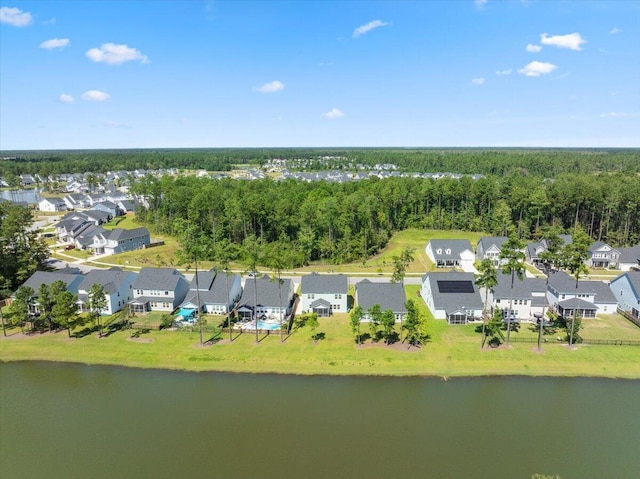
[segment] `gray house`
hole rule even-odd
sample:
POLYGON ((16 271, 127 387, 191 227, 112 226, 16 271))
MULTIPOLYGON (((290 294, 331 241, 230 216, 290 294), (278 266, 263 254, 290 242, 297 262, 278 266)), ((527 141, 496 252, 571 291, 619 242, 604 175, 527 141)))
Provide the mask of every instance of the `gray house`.
POLYGON ((146 248, 150 243, 150 234, 146 227, 141 227, 137 228, 131 229, 116 228, 110 231, 105 230, 93 237, 93 241, 90 247, 98 254, 114 254, 146 248))
POLYGON ((286 318, 291 311, 294 295, 293 282, 289 279, 282 279, 280 286, 277 279, 272 279, 266 275, 260 278, 251 277, 246 279, 242 295, 238 303, 237 311, 240 319, 245 320, 252 320, 255 309, 258 319, 278 320, 282 318, 286 318))
POLYGON ((617 268, 619 260, 620 252, 616 249, 601 241, 596 241, 588 249, 590 256, 586 262, 588 266, 595 268, 617 268))
POLYGON ((634 246, 626 248, 619 248, 620 253, 618 266, 620 270, 625 271, 640 270, 640 244, 634 246))
POLYGON ((561 270, 548 276, 547 296, 549 303, 556 309, 557 313, 566 318, 573 316, 575 310, 582 318, 594 318, 599 314, 612 314, 616 312, 617 302, 608 285, 601 281, 579 281, 576 288, 576 280, 561 270))
MULTIPOLYGON (((511 308, 513 318, 517 320, 533 320, 542 317, 549 304, 546 292, 547 291, 546 280, 538 278, 530 278, 526 277, 521 280, 515 279, 512 290, 511 285, 511 276, 498 272, 498 283, 494 288, 493 293, 489 292, 488 296, 489 302, 494 309, 500 309, 506 312, 511 308)), ((484 288, 481 288, 481 295, 484 299, 484 288)))
POLYGON ((311 273, 313 274, 303 276, 301 280, 301 307, 303 312, 314 312, 320 317, 325 317, 330 316, 333 312, 346 313, 348 310, 348 277, 341 274, 325 274, 311 273))
POLYGON ((480 293, 475 283, 475 277, 473 273, 457 272, 435 272, 425 274, 422 279, 421 296, 435 319, 446 319, 449 324, 464 324, 482 317, 483 303, 480 293))
POLYGON ((191 282, 190 289, 185 299, 180 306, 181 308, 198 310, 198 300, 202 311, 209 314, 226 314, 231 310, 242 294, 241 279, 239 275, 233 274, 228 274, 223 271, 214 270, 208 271, 198 271, 191 282))
POLYGON ((617 301, 618 307, 636 319, 640 319, 640 271, 629 271, 615 278, 610 284, 610 288, 617 301))
MULTIPOLYGON (((58 271, 51 272, 45 271, 35 271, 22 285, 32 288, 34 292, 34 296, 32 302, 29 306, 29 314, 36 315, 40 314, 37 299, 39 290, 42 284, 49 286, 56 281, 61 281, 66 285, 66 289, 73 294, 77 294, 79 285, 83 281, 84 276, 80 274, 65 273, 58 271)), ((13 296, 15 298, 15 292, 13 296)))
POLYGON ((142 268, 133 284, 133 299, 129 302, 133 312, 139 313, 143 313, 151 311, 161 311, 172 312, 182 303, 189 290, 189 284, 183 276, 176 269, 168 268, 142 268))
POLYGON ((379 305, 382 311, 390 310, 394 312, 396 321, 404 320, 407 312, 405 305, 406 297, 404 288, 401 283, 375 283, 365 279, 357 283, 355 289, 355 299, 357 304, 363 308, 363 316, 362 321, 366 322, 370 321, 369 311, 375 304, 379 305))
POLYGON ((77 303, 79 311, 84 312, 89 311, 89 294, 93 285, 98 284, 102 286, 104 290, 107 302, 106 307, 102 312, 103 315, 111 315, 121 310, 133 297, 133 283, 137 277, 137 273, 123 271, 118 268, 112 268, 108 270, 93 270, 86 274, 84 279, 78 288, 78 299, 77 303))

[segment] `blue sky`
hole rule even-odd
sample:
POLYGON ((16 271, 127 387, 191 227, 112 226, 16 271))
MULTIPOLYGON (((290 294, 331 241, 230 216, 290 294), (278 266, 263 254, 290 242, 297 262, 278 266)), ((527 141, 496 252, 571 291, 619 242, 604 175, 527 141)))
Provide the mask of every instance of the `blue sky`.
POLYGON ((0 149, 151 148, 155 147, 466 146, 640 147, 640 1, 514 1, 481 0, 394 2, 194 1, 4 1, 0 2, 0 149))

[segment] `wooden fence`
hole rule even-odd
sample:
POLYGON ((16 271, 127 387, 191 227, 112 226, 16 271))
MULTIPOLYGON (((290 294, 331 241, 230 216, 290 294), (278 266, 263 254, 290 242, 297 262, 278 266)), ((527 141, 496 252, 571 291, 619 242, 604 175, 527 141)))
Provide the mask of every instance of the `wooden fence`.
POLYGON ((630 313, 619 308, 617 308, 617 312, 624 317, 637 326, 640 327, 640 319, 638 318, 633 317, 630 313))

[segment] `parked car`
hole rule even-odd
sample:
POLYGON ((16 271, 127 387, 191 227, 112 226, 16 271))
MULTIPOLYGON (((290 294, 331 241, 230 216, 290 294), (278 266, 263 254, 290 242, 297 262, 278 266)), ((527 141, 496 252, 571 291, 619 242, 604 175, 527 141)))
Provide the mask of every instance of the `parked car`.
POLYGON ((64 247, 65 250, 72 250, 76 248, 75 245, 71 244, 64 247))

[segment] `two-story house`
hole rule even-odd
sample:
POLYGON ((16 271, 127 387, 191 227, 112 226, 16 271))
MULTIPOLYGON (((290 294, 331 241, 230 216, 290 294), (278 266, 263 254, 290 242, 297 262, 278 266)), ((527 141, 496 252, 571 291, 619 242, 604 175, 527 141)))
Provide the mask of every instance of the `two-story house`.
POLYGON ((406 301, 405 289, 401 283, 375 283, 365 279, 357 283, 355 287, 355 302, 362 308, 363 312, 362 322, 368 322, 371 320, 369 312, 374 305, 379 304, 381 311, 391 310, 394 313, 396 321, 403 321, 406 316, 407 310, 405 305, 406 301))
POLYGON ((476 256, 478 260, 490 259, 494 267, 497 267, 506 263, 507 259, 500 259, 500 253, 503 244, 508 241, 508 237, 496 237, 484 236, 486 237, 481 237, 477 244, 476 251, 476 256))
MULTIPOLYGON (((519 320, 534 320, 543 316, 548 306, 547 289, 546 280, 538 278, 530 278, 526 277, 521 280, 515 277, 512 290, 511 285, 511 276, 497 272, 498 283, 493 289, 493 293, 488 291, 488 301, 494 310, 499 309, 506 313, 511 309, 512 319, 519 320)), ((484 297, 484 288, 481 288, 483 297, 484 297)))
POLYGON ((601 241, 596 241, 589 247, 588 251, 590 256, 586 262, 588 267, 599 268, 617 268, 619 260, 620 252, 616 249, 601 241))
POLYGON ((600 281, 579 281, 576 287, 576 280, 562 271, 558 271, 549 275, 548 280, 547 297, 549 304, 555 308, 558 314, 566 318, 573 316, 575 310, 582 318, 593 318, 600 314, 613 314, 616 310, 617 302, 608 285, 600 281))
POLYGON ((198 271, 197 276, 195 275, 191 282, 189 291, 185 299, 180 306, 181 308, 197 310, 199 303, 202 312, 209 314, 215 314, 224 315, 229 313, 242 294, 241 279, 239 275, 213 269, 209 271, 198 271))
POLYGON ((461 239, 450 239, 446 240, 438 239, 433 239, 428 242, 425 248, 426 256, 435 264, 437 268, 450 268, 459 267, 466 271, 472 271, 475 257, 470 241, 461 239))
POLYGON ((432 272, 423 275, 420 294, 435 319, 446 319, 449 324, 466 324, 482 317, 483 303, 480 293, 475 283, 475 277, 473 273, 461 272, 432 272))
POLYGON ((130 229, 116 228, 110 231, 105 230, 94 236, 91 247, 96 254, 114 254, 146 248, 150 243, 150 234, 146 227, 140 227, 138 228, 130 229))
POLYGON ((290 314, 294 296, 293 282, 289 279, 281 279, 280 284, 277 278, 271 278, 266 275, 260 278, 252 277, 246 278, 241 298, 238 303, 237 311, 240 319, 245 320, 250 320, 254 318, 254 311, 257 319, 278 320, 284 320, 290 314))
POLYGON ((301 308, 303 312, 314 312, 320 317, 329 317, 333 312, 344 313, 348 312, 348 277, 341 274, 325 274, 311 273, 313 274, 303 276, 301 280, 301 308))
POLYGON ((80 312, 90 312, 90 292, 94 284, 102 285, 105 294, 106 306, 102 313, 104 315, 111 315, 121 310, 129 301, 133 299, 133 284, 137 277, 137 273, 123 271, 118 268, 112 268, 108 270, 92 270, 86 274, 84 279, 78 288, 78 296, 77 305, 80 312))
POLYGON ((133 299, 129 302, 132 312, 139 313, 145 313, 151 311, 161 311, 172 312, 182 303, 189 290, 189 284, 181 273, 172 268, 142 268, 133 284, 133 299))
POLYGON ((640 320, 640 271, 628 271, 615 278, 610 284, 610 288, 617 302, 619 308, 629 314, 634 318, 640 320))

